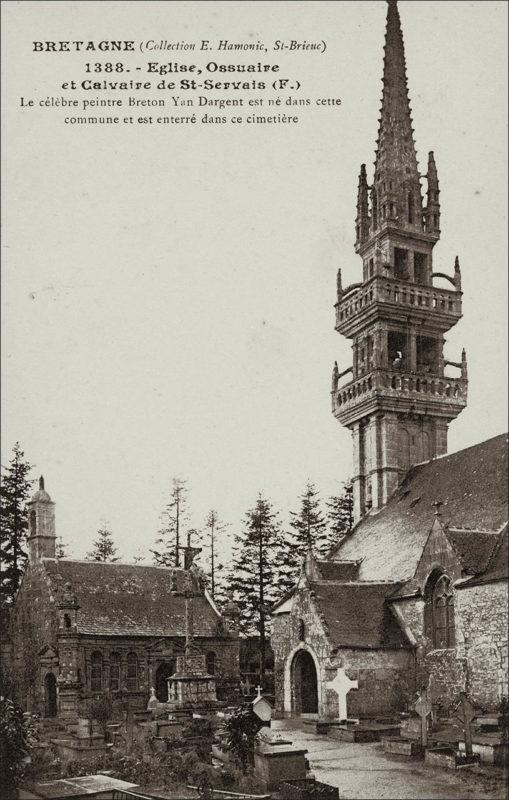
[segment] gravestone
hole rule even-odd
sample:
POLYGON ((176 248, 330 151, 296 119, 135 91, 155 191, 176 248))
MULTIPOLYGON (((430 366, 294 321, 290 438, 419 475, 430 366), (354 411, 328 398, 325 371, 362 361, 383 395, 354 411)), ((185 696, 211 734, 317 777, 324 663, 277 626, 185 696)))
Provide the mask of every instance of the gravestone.
POLYGON ((254 713, 266 726, 270 726, 272 714, 272 705, 261 695, 261 687, 257 686, 257 697, 252 702, 252 708, 254 713))
POLYGON ((333 690, 336 694, 338 699, 338 718, 346 720, 348 718, 347 709, 347 695, 351 689, 358 689, 358 680, 353 680, 348 677, 344 668, 337 668, 336 676, 331 681, 327 681, 325 685, 329 689, 333 690))
POLYGON ((460 721, 464 731, 465 747, 466 756, 468 757, 473 755, 472 742, 472 737, 471 724, 476 715, 475 712, 474 707, 468 698, 465 692, 460 692, 460 701, 455 710, 455 716, 460 721))

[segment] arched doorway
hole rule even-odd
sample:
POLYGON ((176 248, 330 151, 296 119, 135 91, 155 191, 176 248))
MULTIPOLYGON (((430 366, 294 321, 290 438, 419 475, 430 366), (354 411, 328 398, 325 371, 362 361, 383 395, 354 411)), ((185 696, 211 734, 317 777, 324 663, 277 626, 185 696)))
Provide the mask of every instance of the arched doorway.
POLYGON ((297 714, 318 714, 318 687, 316 667, 312 655, 306 650, 300 650, 295 654, 292 664, 291 671, 292 693, 292 711, 297 714))
POLYGON ((57 716, 57 694, 56 679, 54 673, 47 673, 44 680, 45 706, 45 717, 53 717, 57 716))
POLYGON ((168 702, 168 687, 167 680, 175 671, 175 663, 174 659, 169 661, 166 661, 160 664, 156 671, 155 682, 155 686, 156 696, 159 702, 168 702))

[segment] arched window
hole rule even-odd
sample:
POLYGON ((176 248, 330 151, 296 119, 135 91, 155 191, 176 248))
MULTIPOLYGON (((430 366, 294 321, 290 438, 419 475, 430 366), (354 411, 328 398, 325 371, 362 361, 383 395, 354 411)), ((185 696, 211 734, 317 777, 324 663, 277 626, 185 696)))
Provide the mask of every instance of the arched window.
POLYGON ((433 644, 436 649, 451 648, 455 646, 454 601, 450 578, 444 574, 437 579, 432 592, 432 628, 433 644))
POLYGON ((70 615, 66 613, 65 615, 64 613, 64 628, 69 629, 71 628, 71 620, 70 615))
POLYGON ((216 668, 216 654, 212 651, 206 654, 206 670, 209 675, 214 675, 216 668))
POLYGON ((33 509, 30 513, 29 522, 31 536, 36 534, 36 513, 33 509))
POLYGON ((120 688, 120 664, 121 658, 119 653, 112 653, 110 656, 110 666, 109 683, 109 687, 111 691, 118 691, 120 688))
POLYGON ((136 691, 138 687, 138 659, 136 653, 130 652, 127 656, 127 687, 128 691, 136 691))
POLYGON ((90 685, 91 691, 102 691, 103 677, 103 661, 101 652, 96 651, 92 653, 91 660, 91 670, 90 685))

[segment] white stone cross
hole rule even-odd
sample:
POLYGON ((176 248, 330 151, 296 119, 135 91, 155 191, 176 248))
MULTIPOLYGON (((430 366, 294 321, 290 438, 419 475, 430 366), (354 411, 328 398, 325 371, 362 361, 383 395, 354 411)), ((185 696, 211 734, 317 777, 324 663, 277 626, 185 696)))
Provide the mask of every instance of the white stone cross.
POLYGON ((333 690, 336 694, 338 698, 338 715, 339 719, 347 719, 347 695, 350 690, 358 688, 358 680, 352 680, 347 676, 344 668, 337 668, 337 673, 333 680, 326 682, 326 688, 333 690))

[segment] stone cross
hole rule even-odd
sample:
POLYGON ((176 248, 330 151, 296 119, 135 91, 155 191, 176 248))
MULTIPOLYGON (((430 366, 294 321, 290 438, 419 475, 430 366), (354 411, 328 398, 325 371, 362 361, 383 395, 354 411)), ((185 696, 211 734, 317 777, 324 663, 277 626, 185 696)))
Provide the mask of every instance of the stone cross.
POLYGON ((468 698, 465 692, 460 692, 460 702, 456 708, 455 715, 460 721, 464 730, 465 744, 465 752, 467 756, 471 756, 473 752, 472 747, 472 740, 471 723, 476 716, 474 707, 468 698))
POLYGON ((150 691, 150 696, 147 707, 147 710, 150 710, 158 706, 158 701, 155 692, 155 688, 151 686, 150 691))
POLYGON ((262 687, 259 685, 256 687, 255 688, 257 692, 257 699, 261 697, 262 687))
POLYGON ((414 709, 421 719, 421 742, 423 749, 427 747, 427 718, 432 712, 432 705, 428 698, 426 689, 420 695, 414 705, 414 709))
POLYGON ((326 682, 326 688, 332 690, 336 693, 338 700, 338 715, 339 719, 347 719, 347 695, 350 690, 358 688, 358 680, 352 680, 347 676, 344 668, 337 668, 337 673, 333 680, 326 682))

